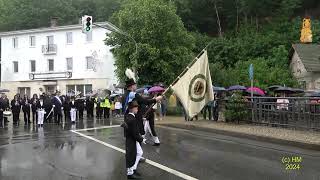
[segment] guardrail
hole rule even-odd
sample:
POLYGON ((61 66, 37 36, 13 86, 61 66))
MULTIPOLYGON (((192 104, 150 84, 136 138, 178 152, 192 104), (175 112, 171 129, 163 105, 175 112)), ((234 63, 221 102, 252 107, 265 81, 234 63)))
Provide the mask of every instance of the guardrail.
POLYGON ((252 101, 247 96, 243 101, 239 102, 232 102, 226 99, 226 107, 225 111, 230 110, 230 107, 235 108, 241 106, 246 115, 243 120, 253 123, 265 124, 278 127, 288 127, 308 129, 315 129, 320 130, 320 98, 298 97, 254 97, 252 101), (234 103, 234 107, 233 105, 229 103, 234 103))

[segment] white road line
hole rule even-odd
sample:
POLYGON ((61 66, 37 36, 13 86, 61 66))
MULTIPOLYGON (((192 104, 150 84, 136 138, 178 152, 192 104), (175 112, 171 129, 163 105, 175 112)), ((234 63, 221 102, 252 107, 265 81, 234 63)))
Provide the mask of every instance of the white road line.
POLYGON ((112 128, 116 127, 120 127, 120 125, 114 125, 112 126, 103 126, 92 128, 88 128, 84 129, 72 130, 76 132, 85 131, 92 130, 101 129, 112 128))
MULTIPOLYGON (((198 180, 198 179, 185 174, 178 171, 165 166, 151 160, 147 159, 146 158, 146 163, 147 163, 153 166, 163 170, 167 172, 175 175, 184 179, 189 180, 198 180)), ((79 130, 71 130, 71 132, 75 133, 81 136, 96 142, 101 144, 105 146, 120 152, 125 154, 125 150, 122 149, 107 143, 100 140, 94 138, 90 136, 88 136, 82 133, 78 132, 79 130)), ((80 129, 82 130, 80 131, 84 131, 84 129, 80 129)), ((102 129, 102 127, 100 128, 99 126, 99 129, 102 129)), ((110 127, 112 126, 108 126, 106 127, 110 127)), ((92 129, 94 128, 90 128, 88 129, 92 129)), ((117 127, 119 126, 114 126, 117 127)))

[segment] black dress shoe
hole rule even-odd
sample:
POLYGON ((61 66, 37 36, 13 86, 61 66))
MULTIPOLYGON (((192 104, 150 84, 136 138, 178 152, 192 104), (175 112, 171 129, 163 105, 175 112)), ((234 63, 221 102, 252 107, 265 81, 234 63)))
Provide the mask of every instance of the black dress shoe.
POLYGON ((141 174, 136 170, 134 170, 134 175, 141 176, 141 174))
POLYGON ((153 146, 160 146, 160 143, 154 143, 153 146))
POLYGON ((146 161, 146 159, 145 158, 141 158, 139 161, 139 163, 145 163, 146 161))
POLYGON ((141 179, 141 177, 134 174, 130 175, 127 175, 127 179, 141 179))

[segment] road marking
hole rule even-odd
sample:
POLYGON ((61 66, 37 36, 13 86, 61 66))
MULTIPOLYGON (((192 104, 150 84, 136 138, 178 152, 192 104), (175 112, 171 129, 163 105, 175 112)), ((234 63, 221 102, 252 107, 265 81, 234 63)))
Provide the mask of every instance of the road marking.
POLYGON ((76 132, 85 131, 92 130, 101 129, 112 128, 116 127, 120 127, 120 125, 114 125, 112 126, 103 126, 92 128, 88 128, 84 129, 72 130, 76 132))
MULTIPOLYGON (((146 163, 147 163, 153 166, 163 170, 167 172, 175 175, 184 179, 189 180, 198 180, 198 179, 185 174, 178 171, 165 166, 151 160, 147 159, 146 158, 146 163)), ((83 129, 79 129, 81 130, 70 130, 70 131, 79 135, 86 138, 101 144, 105 146, 120 152, 124 154, 125 154, 125 150, 122 149, 107 143, 92 137, 79 132, 80 131, 86 131, 83 129)), ((111 128, 111 126, 106 126, 107 128, 111 128)), ((102 129, 102 127, 98 127, 96 128, 102 129)), ((95 128, 89 128, 89 130, 93 129, 95 128)), ((113 126, 116 127, 120 127, 118 126, 113 126)))

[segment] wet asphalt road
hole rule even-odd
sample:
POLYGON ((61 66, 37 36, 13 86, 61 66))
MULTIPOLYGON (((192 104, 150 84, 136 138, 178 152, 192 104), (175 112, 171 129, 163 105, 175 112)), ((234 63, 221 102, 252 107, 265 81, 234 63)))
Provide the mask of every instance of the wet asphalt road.
MULTIPOLYGON (((262 142, 197 131, 182 130, 171 128, 157 128, 162 145, 156 148, 150 145, 143 145, 144 157, 178 171, 198 179, 219 180, 314 180, 320 180, 320 152, 262 142), (302 157, 302 162, 293 164, 299 164, 300 170, 286 170, 285 164, 282 163, 282 158, 302 157)), ((74 129, 79 129, 120 124, 115 120, 83 120, 74 125, 68 124, 60 125, 50 124, 41 129, 31 126, 24 126, 22 122, 19 127, 14 127, 10 124, 6 127, 0 130, 0 180, 6 180, 78 180, 82 179, 93 180, 119 180, 126 179, 125 173, 125 159, 122 153, 74 133, 69 130, 74 129)), ((119 127, 81 131, 79 132, 119 148, 124 149, 123 130, 119 127)), ((145 179, 160 180, 183 179, 175 175, 146 163, 140 165, 139 169, 145 179)))

